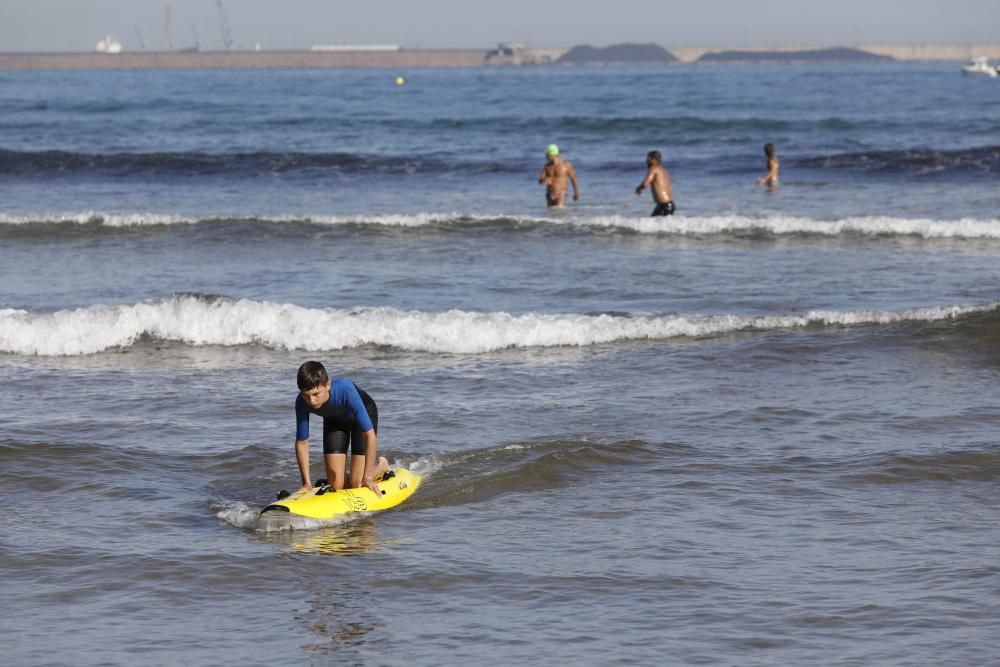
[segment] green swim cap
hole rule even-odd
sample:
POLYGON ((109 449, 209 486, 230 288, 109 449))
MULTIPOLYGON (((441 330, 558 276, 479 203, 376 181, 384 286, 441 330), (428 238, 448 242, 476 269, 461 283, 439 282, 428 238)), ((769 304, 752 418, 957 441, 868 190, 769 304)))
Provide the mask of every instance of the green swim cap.
POLYGON ((551 156, 559 155, 559 147, 555 144, 549 144, 545 151, 546 155, 551 156))

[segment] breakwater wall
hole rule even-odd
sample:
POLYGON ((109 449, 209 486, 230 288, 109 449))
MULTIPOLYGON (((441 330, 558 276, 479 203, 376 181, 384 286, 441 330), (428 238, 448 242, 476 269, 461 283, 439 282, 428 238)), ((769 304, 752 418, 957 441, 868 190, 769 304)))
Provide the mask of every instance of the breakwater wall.
POLYGON ((421 50, 390 51, 316 51, 146 52, 125 52, 117 54, 89 53, 0 53, 0 69, 15 70, 39 70, 48 69, 69 70, 144 69, 243 69, 266 68, 342 68, 365 67, 406 68, 433 67, 470 67, 483 65, 487 50, 421 50))
POLYGON ((933 45, 871 45, 858 48, 877 54, 890 56, 898 60, 909 61, 966 61, 974 57, 986 57, 992 59, 1000 59, 1000 43, 994 44, 933 45))

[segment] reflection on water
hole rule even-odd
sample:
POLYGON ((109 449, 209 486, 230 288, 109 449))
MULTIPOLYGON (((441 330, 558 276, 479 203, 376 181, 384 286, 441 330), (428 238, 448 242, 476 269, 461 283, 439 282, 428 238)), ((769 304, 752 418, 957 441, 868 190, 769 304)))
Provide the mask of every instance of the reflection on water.
MULTIPOLYGON (((337 622, 331 625, 321 622, 314 623, 310 626, 310 630, 322 639, 303 647, 306 652, 318 654, 336 653, 340 654, 349 649, 363 644, 366 637, 370 632, 380 626, 376 620, 359 622, 337 622)), ((337 603, 332 601, 329 605, 328 613, 336 609, 337 603)))
POLYGON ((360 662, 359 648, 378 638, 369 636, 383 624, 372 608, 370 583, 365 566, 325 556, 356 556, 378 552, 382 545, 375 523, 362 519, 338 525, 312 530, 256 534, 262 541, 284 547, 303 570, 300 582, 304 605, 293 618, 306 630, 308 638, 300 647, 306 654, 335 654, 351 665, 360 662), (318 556, 300 559, 299 555, 318 556))
POLYGON ((364 592, 357 582, 338 577, 333 588, 324 576, 316 580, 311 588, 312 594, 307 613, 295 617, 308 631, 311 639, 301 647, 308 653, 319 654, 335 653, 346 658, 350 657, 350 651, 364 644, 370 633, 382 624, 364 602, 364 592))
POLYGON ((363 520, 316 530, 271 532, 257 533, 261 540, 273 544, 286 546, 292 551, 302 554, 317 554, 327 556, 351 556, 376 551, 379 547, 378 534, 373 521, 363 520))

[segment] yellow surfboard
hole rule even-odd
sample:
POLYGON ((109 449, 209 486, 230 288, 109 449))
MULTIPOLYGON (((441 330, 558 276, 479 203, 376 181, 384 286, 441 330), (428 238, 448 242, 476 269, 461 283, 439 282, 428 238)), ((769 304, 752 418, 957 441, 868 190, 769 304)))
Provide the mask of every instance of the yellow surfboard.
POLYGON ((420 486, 421 476, 403 468, 388 471, 377 483, 382 495, 378 497, 368 488, 333 490, 328 487, 316 488, 306 491, 299 491, 265 506, 258 516, 258 521, 277 518, 283 514, 319 519, 329 519, 354 513, 378 511, 391 508, 405 501, 420 486), (264 517, 272 512, 277 514, 264 517))

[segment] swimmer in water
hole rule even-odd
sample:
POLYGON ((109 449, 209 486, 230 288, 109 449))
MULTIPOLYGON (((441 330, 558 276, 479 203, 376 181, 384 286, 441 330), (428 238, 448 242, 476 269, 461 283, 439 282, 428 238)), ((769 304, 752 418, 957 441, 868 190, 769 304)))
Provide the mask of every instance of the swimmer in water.
POLYGON ((764 147, 764 152, 767 159, 767 174, 757 179, 757 185, 766 185, 770 188, 775 188, 778 184, 779 161, 775 154, 774 144, 768 142, 764 147))
POLYGON ((573 201, 579 201, 579 192, 576 173, 572 164, 561 157, 558 146, 550 143, 545 152, 547 161, 538 178, 539 183, 546 185, 546 203, 549 208, 562 208, 565 204, 567 193, 567 181, 571 182, 573 189, 573 201))
POLYGON ((655 217, 674 215, 675 207, 672 197, 672 188, 669 172, 663 167, 661 153, 655 150, 648 152, 646 162, 647 174, 644 180, 634 191, 638 197, 646 187, 650 187, 652 196, 656 205, 651 215, 655 217))

